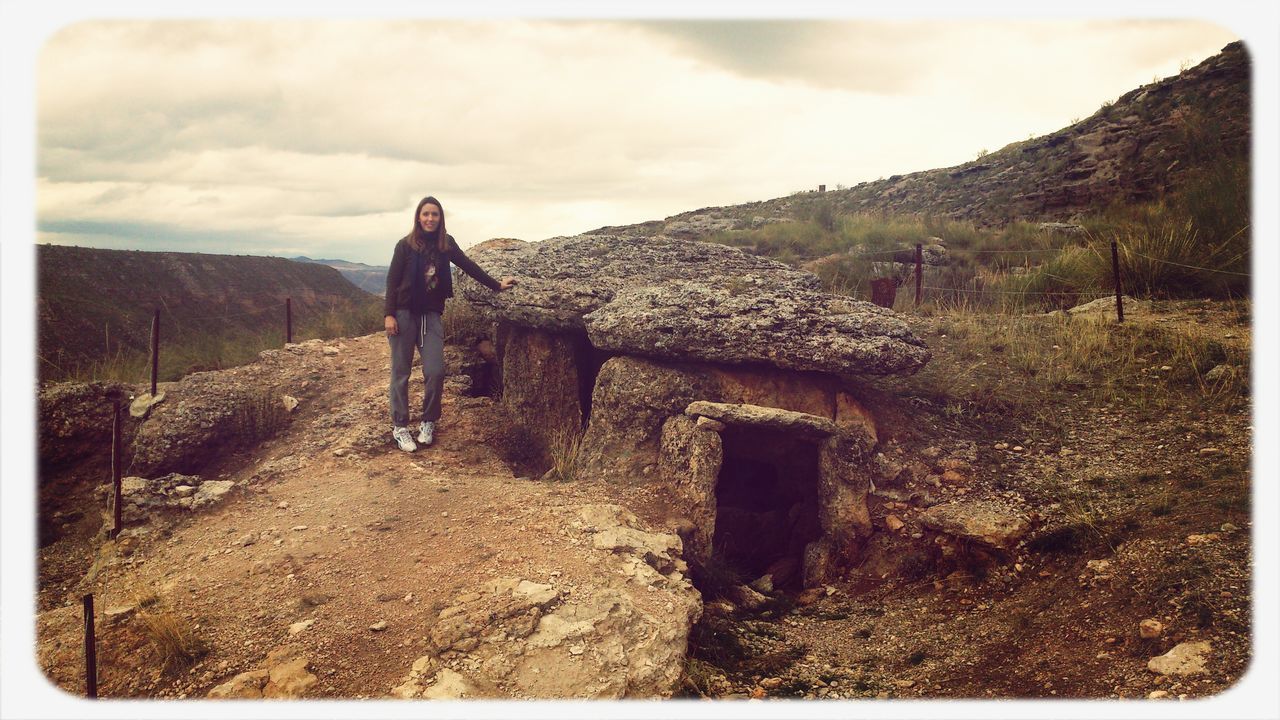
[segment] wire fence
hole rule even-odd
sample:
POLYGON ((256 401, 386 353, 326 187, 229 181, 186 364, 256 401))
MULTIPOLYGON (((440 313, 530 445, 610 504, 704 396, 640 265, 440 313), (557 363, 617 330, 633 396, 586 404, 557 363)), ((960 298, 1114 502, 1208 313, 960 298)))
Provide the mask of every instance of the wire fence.
MULTIPOLYGON (((1110 292, 1072 288, 1073 280, 1040 270, 1038 277, 1061 283, 1062 288, 1042 289, 1006 289, 999 287, 977 287, 977 276, 971 280, 973 287, 947 286, 923 283, 924 252, 922 243, 913 246, 854 253, 848 253, 846 257, 874 258, 881 257, 892 258, 886 264, 903 266, 903 270, 886 277, 870 278, 872 302, 888 307, 894 307, 897 287, 908 283, 912 265, 915 273, 915 305, 919 305, 926 290, 936 298, 956 295, 974 297, 1024 298, 1082 303, 1115 296, 1118 321, 1123 322, 1123 283, 1124 269, 1121 265, 1118 245, 1114 240, 1111 244, 1112 287, 1110 292), (892 288, 885 284, 892 280, 892 288)), ((1186 263, 1155 257, 1131 248, 1125 248, 1126 256, 1131 255, 1159 264, 1191 270, 1247 278, 1252 278, 1249 273, 1186 263)), ((1024 256, 1061 253, 1061 248, 1027 248, 1023 249, 996 249, 966 250, 969 255, 1015 255, 1024 256)))
MULTIPOLYGON (((290 290, 302 290, 313 301, 303 305, 301 311, 310 333, 318 331, 324 336, 335 336, 364 329, 364 315, 357 303, 340 294, 317 294, 314 288, 283 288, 275 290, 246 292, 221 303, 236 306, 219 311, 192 315, 179 310, 200 312, 189 303, 174 305, 171 299, 159 294, 131 295, 128 300, 139 312, 108 321, 103 358, 68 359, 61 354, 50 356, 38 352, 43 367, 51 368, 57 376, 79 377, 85 371, 95 379, 104 374, 111 377, 133 375, 144 351, 136 348, 141 313, 150 314, 150 344, 149 359, 151 392, 155 395, 159 372, 161 315, 167 318, 166 325, 174 329, 165 332, 181 340, 169 339, 169 343, 196 344, 185 351, 187 355, 202 351, 193 349, 214 347, 212 362, 214 367, 221 367, 229 355, 253 354, 272 347, 271 334, 279 332, 277 343, 288 344, 294 341, 295 318, 293 296, 281 294, 290 290), (210 327, 215 321, 232 321, 259 317, 242 327, 222 325, 217 329, 210 327), (123 342, 110 336, 112 327, 118 328, 133 326, 133 331, 119 334, 134 339, 123 342), (267 296, 273 299, 257 307, 243 309, 245 304, 267 296), (230 328, 232 335, 224 334, 230 328)), ((56 295, 41 297, 42 322, 60 322, 74 308, 105 308, 102 302, 86 298, 56 295)), ((180 362, 179 374, 185 373, 191 365, 208 367, 203 360, 180 362)), ((94 286, 94 293, 125 289, 133 290, 133 286, 94 286)), ((373 332, 372 315, 368 315, 368 332, 373 332)), ((217 304, 205 301, 201 305, 217 304)))

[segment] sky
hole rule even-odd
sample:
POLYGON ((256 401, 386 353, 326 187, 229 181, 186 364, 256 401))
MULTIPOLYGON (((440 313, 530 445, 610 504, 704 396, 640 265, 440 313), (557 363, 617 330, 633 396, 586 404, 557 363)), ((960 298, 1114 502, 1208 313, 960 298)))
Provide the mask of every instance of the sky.
POLYGON ((395 241, 409 230, 416 201, 428 194, 441 199, 450 231, 464 248, 494 236, 533 240, 656 219, 708 206, 741 203, 967 162, 983 151, 1061 129, 1130 90, 1200 62, 1239 37, 1224 25, 1202 20, 744 20, 405 19, 377 21, 314 18, 287 20, 82 20, 55 31, 38 53, 36 74, 36 241, 97 247, 335 258, 386 265, 395 241))

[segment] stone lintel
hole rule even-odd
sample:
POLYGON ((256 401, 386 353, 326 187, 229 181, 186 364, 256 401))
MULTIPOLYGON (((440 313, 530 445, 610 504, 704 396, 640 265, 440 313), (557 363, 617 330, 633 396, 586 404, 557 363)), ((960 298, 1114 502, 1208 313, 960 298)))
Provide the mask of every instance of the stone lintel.
POLYGON ((756 405, 696 401, 686 406, 685 415, 707 418, 729 425, 745 426, 779 431, 811 439, 824 439, 840 432, 840 427, 829 419, 806 413, 756 405))

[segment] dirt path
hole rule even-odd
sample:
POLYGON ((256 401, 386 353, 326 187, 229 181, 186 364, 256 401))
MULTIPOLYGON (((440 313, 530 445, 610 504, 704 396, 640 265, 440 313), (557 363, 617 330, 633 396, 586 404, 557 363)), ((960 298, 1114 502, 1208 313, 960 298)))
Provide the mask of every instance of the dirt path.
MULTIPOLYGON (((100 635, 103 696, 198 697, 233 674, 253 668, 274 648, 288 645, 309 658, 320 681, 309 695, 344 697, 386 696, 427 648, 426 627, 460 591, 482 579, 517 577, 537 582, 587 580, 594 571, 561 526, 565 507, 610 500, 603 487, 586 483, 552 484, 514 476, 488 443, 495 421, 492 400, 447 394, 435 445, 409 455, 390 445, 385 396, 386 341, 377 335, 342 341, 339 353, 316 364, 298 363, 290 382, 300 389, 301 404, 287 431, 247 455, 225 458, 211 472, 242 485, 214 510, 125 531, 120 542, 122 557, 95 581, 98 608, 135 605, 149 596, 190 626, 210 650, 186 674, 162 674, 162 661, 137 633, 136 623, 105 624, 100 635), (313 620, 307 629, 290 634, 290 625, 313 620)), ((421 378, 411 385, 411 398, 420 398, 421 378)))

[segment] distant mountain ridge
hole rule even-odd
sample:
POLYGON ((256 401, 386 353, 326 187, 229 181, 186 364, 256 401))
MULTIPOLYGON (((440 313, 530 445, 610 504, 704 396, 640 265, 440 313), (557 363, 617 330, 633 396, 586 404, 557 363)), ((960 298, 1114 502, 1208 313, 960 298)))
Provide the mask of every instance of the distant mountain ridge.
MULTIPOLYGON (((220 337, 277 337, 284 343, 286 299, 291 305, 295 340, 305 333, 337 335, 366 314, 373 321, 380 319, 380 300, 355 286, 332 267, 275 257, 111 250, 45 244, 37 246, 38 334, 41 377, 60 377, 85 364, 116 355, 130 356, 149 353, 152 314, 161 309, 161 341, 170 354, 181 344, 215 348, 220 337)), ((220 358, 210 357, 210 366, 216 365, 220 358)))
POLYGON ((361 263, 337 259, 314 259, 304 256, 297 256, 289 259, 299 262, 319 264, 334 268, 354 285, 370 293, 381 296, 385 293, 385 280, 388 266, 373 266, 361 263))

